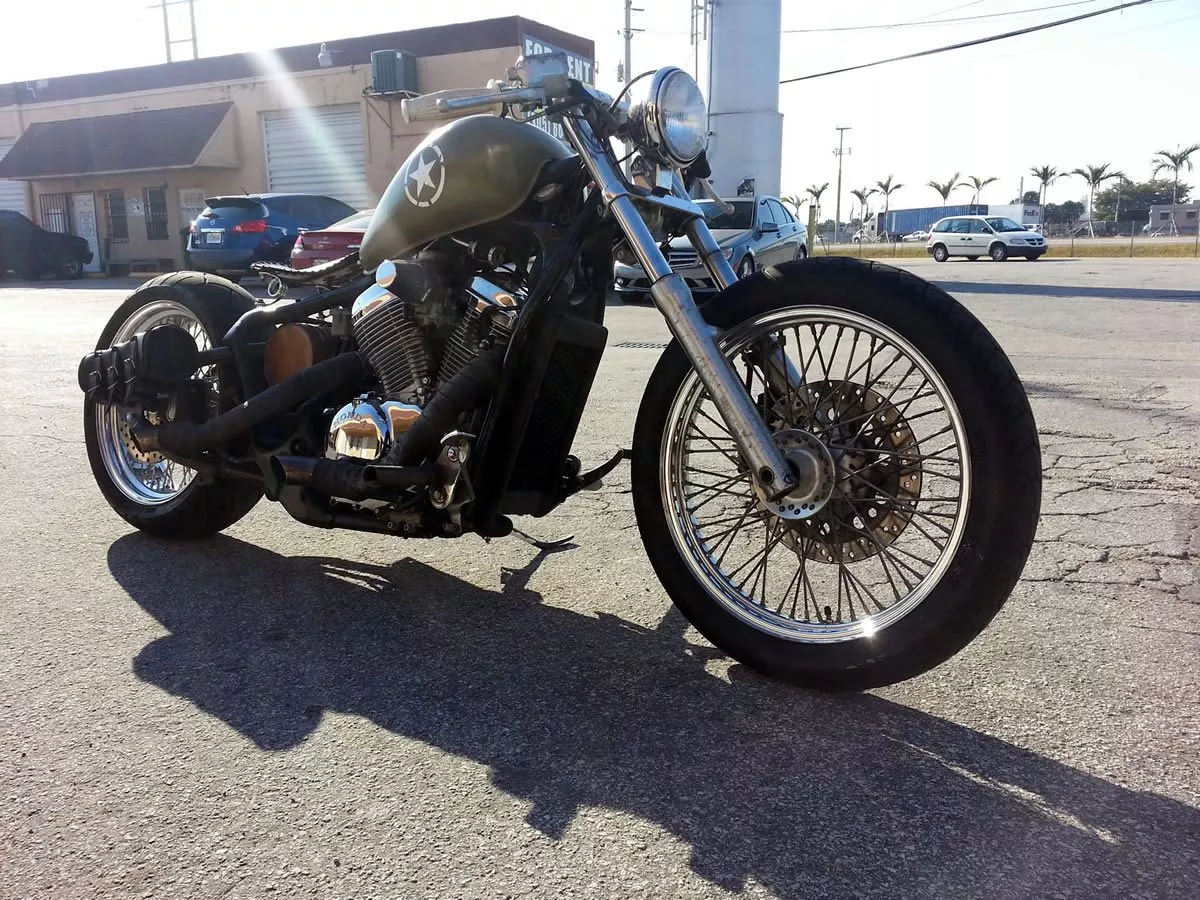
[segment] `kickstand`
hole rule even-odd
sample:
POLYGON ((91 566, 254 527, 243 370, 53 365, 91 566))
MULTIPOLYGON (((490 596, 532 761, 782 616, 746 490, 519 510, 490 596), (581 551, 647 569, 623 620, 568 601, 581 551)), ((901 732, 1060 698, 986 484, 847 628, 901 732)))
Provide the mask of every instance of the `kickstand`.
POLYGON ((569 535, 563 538, 547 541, 540 540, 514 527, 511 533, 530 545, 542 551, 551 552, 567 549, 574 546, 572 543, 575 535, 569 535))

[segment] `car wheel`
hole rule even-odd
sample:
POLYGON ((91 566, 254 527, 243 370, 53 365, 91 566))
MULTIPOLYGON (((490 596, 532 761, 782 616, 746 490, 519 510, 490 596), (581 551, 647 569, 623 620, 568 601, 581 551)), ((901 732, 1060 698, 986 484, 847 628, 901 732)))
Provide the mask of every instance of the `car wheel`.
POLYGON ((946 246, 939 244, 933 248, 933 257, 936 262, 942 263, 947 261, 949 255, 946 246))
POLYGON ((72 255, 64 255, 58 258, 56 265, 56 273, 59 278, 72 280, 81 278, 83 270, 83 263, 79 258, 72 255))
POLYGON ((803 260, 808 258, 808 250, 804 243, 798 245, 794 258, 795 261, 803 260))
POLYGON ((978 255, 970 255, 965 258, 969 261, 976 261, 980 258, 979 257, 978 255))
POLYGON ((997 262, 1004 262, 1008 257, 1008 252, 1006 247, 1002 243, 997 243, 992 245, 989 252, 991 259, 997 262))
POLYGON ((751 256, 747 255, 742 260, 737 269, 737 275, 739 279, 747 278, 753 275, 756 270, 755 262, 751 256))

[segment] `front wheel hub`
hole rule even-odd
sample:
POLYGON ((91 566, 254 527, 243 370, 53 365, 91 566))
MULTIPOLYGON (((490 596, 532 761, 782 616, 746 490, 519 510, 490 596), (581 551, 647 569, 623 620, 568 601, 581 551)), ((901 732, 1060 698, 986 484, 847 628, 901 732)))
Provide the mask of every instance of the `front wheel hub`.
POLYGON ((809 432, 798 429, 787 429, 774 433, 773 438, 780 451, 789 464, 797 480, 795 489, 780 499, 765 503, 764 508, 773 515, 789 521, 807 519, 822 510, 830 498, 837 480, 837 470, 830 452, 823 442, 809 432))

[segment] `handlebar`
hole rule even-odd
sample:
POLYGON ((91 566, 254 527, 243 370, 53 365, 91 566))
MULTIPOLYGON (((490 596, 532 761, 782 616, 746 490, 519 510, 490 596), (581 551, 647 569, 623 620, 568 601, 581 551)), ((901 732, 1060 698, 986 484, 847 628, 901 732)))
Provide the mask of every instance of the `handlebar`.
POLYGON ((540 88, 527 88, 481 92, 473 89, 448 89, 401 101, 401 116, 408 123, 454 118, 468 111, 488 111, 498 115, 506 104, 545 101, 545 92, 540 88))

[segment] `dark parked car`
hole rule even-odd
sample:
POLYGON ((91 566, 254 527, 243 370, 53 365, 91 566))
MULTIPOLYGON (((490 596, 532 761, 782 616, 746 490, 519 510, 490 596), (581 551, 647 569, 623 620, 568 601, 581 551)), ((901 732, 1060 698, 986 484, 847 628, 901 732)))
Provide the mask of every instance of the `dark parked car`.
POLYGON ((191 225, 187 245, 188 267, 222 275, 236 282, 250 272, 250 264, 260 261, 288 262, 294 242, 302 229, 320 229, 351 215, 357 211, 341 201, 324 196, 307 194, 259 194, 208 198, 205 209, 191 225))
POLYGON ((34 279, 49 271, 61 278, 80 278, 85 265, 92 261, 93 254, 86 240, 76 235, 46 231, 18 212, 11 210, 0 210, 0 274, 14 270, 21 278, 34 279))

